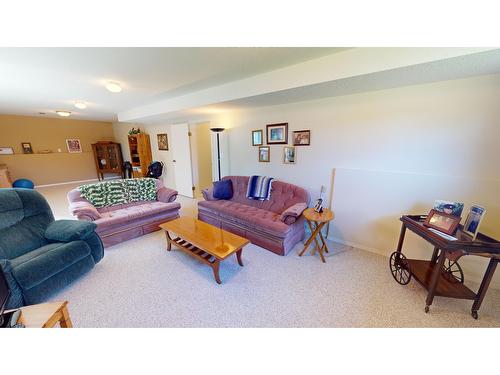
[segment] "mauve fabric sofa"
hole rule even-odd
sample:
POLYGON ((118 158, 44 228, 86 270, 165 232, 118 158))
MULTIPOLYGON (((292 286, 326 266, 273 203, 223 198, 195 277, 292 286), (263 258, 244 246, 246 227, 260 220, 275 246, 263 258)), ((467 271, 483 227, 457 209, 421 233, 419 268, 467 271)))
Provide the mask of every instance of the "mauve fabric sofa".
POLYGON ((50 295, 66 286, 91 269, 102 259, 104 254, 101 240, 95 232, 96 224, 74 220, 55 220, 51 210, 45 198, 35 190, 5 188, 0 190, 0 264, 8 283, 11 294, 7 303, 7 308, 15 308, 28 304, 36 304, 45 301, 50 295))
POLYGON ((276 180, 272 182, 270 200, 264 201, 253 200, 246 198, 249 176, 226 176, 222 180, 231 179, 234 194, 230 200, 218 200, 213 197, 212 188, 203 190, 205 201, 198 202, 198 219, 249 239, 253 243, 280 255, 286 255, 299 241, 303 240, 305 233, 302 212, 307 206, 309 202, 309 195, 306 190, 298 186, 276 180))
POLYGON ((69 209, 71 214, 81 220, 91 221, 97 225, 96 231, 101 238, 105 247, 109 247, 127 240, 134 238, 159 230, 159 225, 163 223, 179 217, 179 210, 181 206, 176 200, 178 192, 164 186, 162 180, 156 180, 157 196, 157 201, 142 201, 123 204, 100 208, 95 208, 91 203, 81 196, 80 191, 76 189, 71 190, 68 194, 68 199, 70 204, 69 209))

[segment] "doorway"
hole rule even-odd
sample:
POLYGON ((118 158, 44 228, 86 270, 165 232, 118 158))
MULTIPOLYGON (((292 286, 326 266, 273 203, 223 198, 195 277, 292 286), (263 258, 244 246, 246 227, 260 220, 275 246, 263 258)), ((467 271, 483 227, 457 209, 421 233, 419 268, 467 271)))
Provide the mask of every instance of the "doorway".
POLYGON ((201 190, 211 187, 214 180, 212 174, 212 159, 210 122, 202 122, 189 125, 191 134, 190 140, 191 146, 191 153, 193 176, 194 195, 197 199, 202 196, 201 190))

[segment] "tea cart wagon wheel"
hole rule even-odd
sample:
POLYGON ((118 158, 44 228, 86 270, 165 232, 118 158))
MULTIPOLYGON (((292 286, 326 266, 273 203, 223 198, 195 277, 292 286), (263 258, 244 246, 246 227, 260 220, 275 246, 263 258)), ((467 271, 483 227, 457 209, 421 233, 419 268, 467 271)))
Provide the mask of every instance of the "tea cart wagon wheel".
POLYGON ((399 284, 404 285, 408 284, 411 279, 411 271, 406 257, 400 252, 393 252, 390 257, 389 263, 391 272, 393 277, 399 284))
POLYGON ((447 258, 444 263, 443 266, 444 271, 453 279, 460 283, 464 283, 464 275, 462 269, 457 261, 454 261, 447 258))

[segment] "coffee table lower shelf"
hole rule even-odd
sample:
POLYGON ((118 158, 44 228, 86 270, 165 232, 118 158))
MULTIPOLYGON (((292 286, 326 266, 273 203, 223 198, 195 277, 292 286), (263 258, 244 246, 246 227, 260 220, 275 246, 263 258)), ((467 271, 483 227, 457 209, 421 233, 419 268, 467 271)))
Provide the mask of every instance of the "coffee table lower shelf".
MULTIPOLYGON (((219 273, 220 262, 221 260, 213 255, 208 253, 185 240, 179 237, 171 238, 169 233, 170 232, 166 231, 167 245, 167 251, 171 251, 172 243, 179 248, 195 258, 211 267, 213 271, 215 280, 219 284, 221 284, 221 281, 219 273)), ((239 265, 243 267, 242 258, 242 249, 239 249, 236 253, 237 260, 239 265)))

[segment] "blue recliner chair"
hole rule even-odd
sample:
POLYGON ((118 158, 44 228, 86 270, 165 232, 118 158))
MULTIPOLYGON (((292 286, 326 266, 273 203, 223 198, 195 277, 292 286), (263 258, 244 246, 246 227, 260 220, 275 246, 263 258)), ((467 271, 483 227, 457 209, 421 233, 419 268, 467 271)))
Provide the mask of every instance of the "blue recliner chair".
POLYGON ((51 210, 45 198, 37 191, 26 189, 9 189, 0 189, 0 263, 11 290, 11 295, 6 308, 13 308, 43 302, 53 293, 69 284, 86 272, 93 268, 95 264, 101 260, 104 254, 101 239, 95 232, 96 224, 89 222, 74 220, 61 220, 55 221, 51 210))

